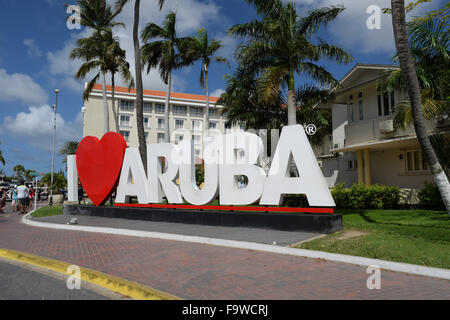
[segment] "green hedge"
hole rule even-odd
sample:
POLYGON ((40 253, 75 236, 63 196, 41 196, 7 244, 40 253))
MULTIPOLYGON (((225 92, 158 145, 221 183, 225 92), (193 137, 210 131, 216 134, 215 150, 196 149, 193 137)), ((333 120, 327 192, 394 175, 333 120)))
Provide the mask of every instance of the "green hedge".
POLYGON ((427 208, 439 210, 444 210, 445 206, 440 193, 437 187, 434 183, 430 183, 426 180, 424 184, 425 185, 424 189, 423 189, 418 193, 418 197, 420 201, 420 204, 425 205, 427 208))
POLYGON ((343 184, 338 184, 331 192, 338 209, 392 209, 398 207, 400 196, 400 189, 396 187, 379 185, 373 185, 355 184, 350 188, 345 188, 343 184))

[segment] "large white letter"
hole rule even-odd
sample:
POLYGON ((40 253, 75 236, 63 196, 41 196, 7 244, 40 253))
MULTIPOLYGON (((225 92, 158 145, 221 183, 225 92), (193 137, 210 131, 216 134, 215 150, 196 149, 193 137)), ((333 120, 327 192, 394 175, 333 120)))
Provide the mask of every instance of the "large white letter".
POLYGON ((164 143, 160 144, 147 145, 147 149, 149 197, 150 203, 161 203, 164 193, 168 202, 175 204, 183 203, 183 201, 179 187, 177 186, 175 182, 178 176, 178 164, 180 163, 180 159, 175 159, 178 153, 177 147, 171 144, 164 143), (163 173, 161 166, 160 158, 164 158, 165 162, 166 171, 163 173))
POLYGON ((69 155, 67 158, 67 165, 68 179, 67 177, 68 185, 68 201, 71 202, 77 202, 78 200, 78 176, 76 162, 76 155, 69 155))
POLYGON ((283 194, 306 194, 310 206, 320 206, 333 207, 335 204, 308 140, 303 128, 301 125, 290 126, 284 127, 273 159, 260 204, 265 205, 281 205, 283 194), (294 160, 299 173, 299 177, 290 177, 289 175, 292 159, 294 160))
POLYGON ((123 162, 119 185, 117 189, 116 203, 125 203, 126 196, 137 196, 139 204, 149 204, 148 191, 148 186, 145 172, 139 152, 137 148, 128 148, 126 151, 123 162))
POLYGON ((265 174, 264 170, 256 165, 257 161, 263 152, 263 142, 257 135, 243 132, 240 132, 217 137, 215 141, 220 155, 220 159, 225 161, 220 166, 220 195, 219 199, 221 205, 246 205, 251 204, 259 200, 263 191, 265 179, 265 174), (241 177, 246 177, 247 185, 239 185, 241 177))
POLYGON ((192 140, 186 140, 179 144, 179 148, 183 151, 183 161, 180 165, 180 189, 185 200, 190 203, 196 205, 202 205, 207 204, 214 200, 217 196, 218 190, 218 167, 217 158, 205 157, 204 164, 204 169, 205 173, 204 178, 204 184, 202 189, 199 188, 196 183, 195 167, 194 146, 192 140))

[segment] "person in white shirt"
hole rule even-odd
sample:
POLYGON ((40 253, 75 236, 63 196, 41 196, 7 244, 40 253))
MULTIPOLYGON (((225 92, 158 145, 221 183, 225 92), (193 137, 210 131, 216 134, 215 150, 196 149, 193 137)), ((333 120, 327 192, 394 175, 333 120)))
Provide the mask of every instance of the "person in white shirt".
POLYGON ((22 213, 26 211, 28 206, 29 196, 29 190, 23 183, 23 181, 22 180, 20 184, 17 188, 17 195, 19 207, 19 209, 22 213))

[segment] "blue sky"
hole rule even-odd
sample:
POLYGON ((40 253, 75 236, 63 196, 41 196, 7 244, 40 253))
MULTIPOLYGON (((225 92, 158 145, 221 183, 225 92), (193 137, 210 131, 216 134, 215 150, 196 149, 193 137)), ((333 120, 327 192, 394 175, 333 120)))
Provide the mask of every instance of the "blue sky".
MULTIPOLYGON (((82 134, 81 109, 83 105, 82 96, 83 81, 76 80, 74 75, 81 62, 70 60, 68 56, 77 39, 87 34, 87 30, 69 30, 66 26, 66 10, 63 3, 75 3, 75 0, 45 0, 23 1, 0 0, 0 111, 0 148, 7 163, 4 169, 9 175, 16 164, 41 172, 49 172, 51 168, 51 154, 53 117, 50 105, 54 104, 54 88, 60 89, 57 122, 57 148, 65 141, 80 139, 82 134)), ((344 4, 346 10, 337 20, 319 32, 320 37, 333 44, 341 46, 353 54, 355 61, 348 65, 340 65, 327 61, 320 62, 339 80, 355 63, 393 63, 394 46, 390 16, 382 16, 381 30, 369 30, 366 26, 366 21, 369 16, 366 12, 367 6, 375 4, 382 8, 390 6, 390 0, 295 0, 299 12, 306 13, 309 9, 334 4, 344 4)), ((239 40, 226 37, 226 30, 236 23, 244 23, 257 17, 254 8, 241 0, 167 0, 162 13, 157 9, 156 0, 143 0, 141 17, 142 25, 149 22, 161 23, 169 10, 175 10, 178 14, 178 33, 182 35, 194 35, 199 27, 205 27, 213 37, 222 40, 224 47, 219 54, 232 61, 233 51, 239 40)), ((195 65, 175 73, 173 90, 180 92, 203 94, 203 90, 198 83, 200 65, 195 65)), ((127 5, 117 20, 125 23, 128 27, 116 30, 123 48, 127 50, 127 59, 134 65, 131 36, 133 16, 133 5, 127 5)), ((225 86, 224 75, 233 73, 234 63, 230 66, 215 64, 210 67, 210 91, 219 95, 225 86)), ((154 71, 144 77, 144 88, 149 89, 166 90, 158 75, 154 71)), ((443 1, 434 0, 431 4, 422 5, 414 14, 419 14, 443 5, 443 1)), ((64 168, 60 159, 56 158, 56 169, 64 168)), ((297 83, 304 81, 300 76, 297 83)))

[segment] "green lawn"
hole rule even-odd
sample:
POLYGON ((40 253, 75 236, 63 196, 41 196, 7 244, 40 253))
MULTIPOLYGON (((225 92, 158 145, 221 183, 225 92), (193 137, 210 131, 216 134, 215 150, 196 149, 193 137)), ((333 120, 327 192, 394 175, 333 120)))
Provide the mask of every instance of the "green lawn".
POLYGON ((340 232, 299 245, 298 248, 308 249, 380 259, 450 269, 450 218, 446 212, 442 211, 420 210, 350 210, 346 211, 338 210, 343 216, 344 231, 340 232), (353 231, 360 231, 366 234, 351 238, 341 239, 353 231))
MULTIPOLYGON (((337 210, 343 217, 344 230, 312 241, 301 244, 298 248, 315 250, 401 262, 427 266, 445 268, 450 269, 450 218, 445 211, 413 210, 337 210), (342 239, 355 231, 365 234, 359 236, 342 239)), ((62 214, 62 207, 42 207, 32 215, 36 218, 62 214)))
POLYGON ((33 217, 36 218, 46 217, 49 216, 62 215, 63 213, 62 208, 64 207, 60 206, 55 206, 51 207, 44 207, 40 208, 35 212, 33 213, 33 217))

